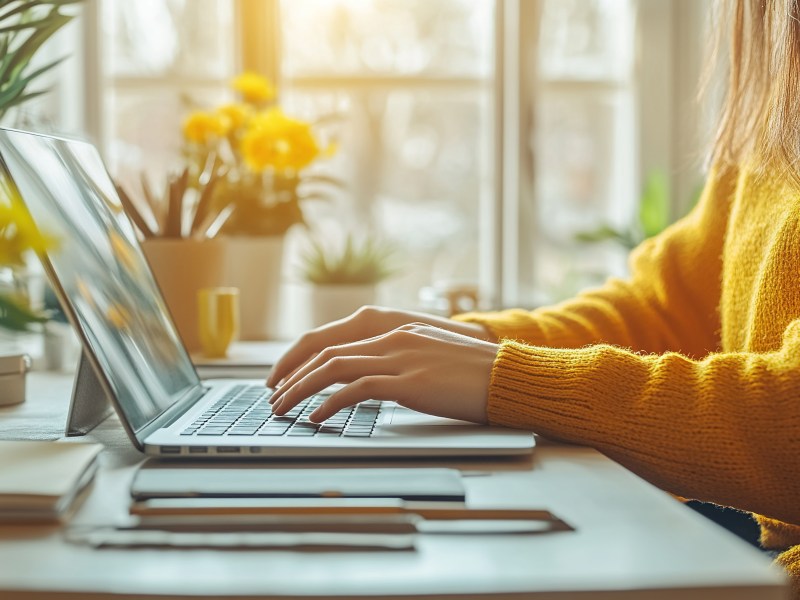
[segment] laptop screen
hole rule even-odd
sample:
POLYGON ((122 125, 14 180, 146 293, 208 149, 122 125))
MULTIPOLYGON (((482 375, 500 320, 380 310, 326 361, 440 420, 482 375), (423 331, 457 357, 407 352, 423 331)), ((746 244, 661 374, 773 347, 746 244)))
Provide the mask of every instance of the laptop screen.
POLYGON ((87 349, 96 359, 130 427, 136 432, 201 383, 181 342, 113 185, 97 152, 90 144, 0 128, 0 156, 5 167, 0 176, 11 180, 40 230, 55 237, 58 245, 47 253, 54 284, 59 288, 87 349))

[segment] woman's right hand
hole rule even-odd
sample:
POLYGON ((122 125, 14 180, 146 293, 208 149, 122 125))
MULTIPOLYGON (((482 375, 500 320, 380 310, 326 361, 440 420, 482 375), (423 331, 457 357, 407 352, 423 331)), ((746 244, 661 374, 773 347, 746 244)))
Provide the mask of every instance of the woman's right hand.
POLYGON ((481 324, 465 323, 442 317, 422 313, 371 306, 364 306, 351 315, 309 331, 294 342, 273 368, 267 380, 268 387, 274 387, 289 377, 325 348, 364 340, 387 333, 400 327, 413 323, 421 323, 434 326, 444 330, 490 342, 497 341, 481 324))

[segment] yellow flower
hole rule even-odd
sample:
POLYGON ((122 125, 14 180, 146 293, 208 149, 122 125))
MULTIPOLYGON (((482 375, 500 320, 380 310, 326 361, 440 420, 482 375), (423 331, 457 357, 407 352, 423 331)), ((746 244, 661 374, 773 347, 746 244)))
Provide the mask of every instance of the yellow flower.
POLYGON ((232 103, 221 106, 217 108, 216 112, 224 128, 223 135, 227 135, 232 131, 240 130, 245 124, 251 113, 251 109, 247 104, 232 103))
POLYGON ((242 139, 241 148, 242 155, 249 168, 257 173, 269 168, 281 171, 291 170, 297 172, 311 164, 322 152, 308 123, 286 116, 280 108, 275 107, 258 114, 250 121, 247 131, 242 139))
POLYGON ((192 113, 184 120, 183 127, 183 132, 184 136, 188 141, 200 144, 207 144, 216 138, 226 134, 225 124, 219 115, 202 111, 197 111, 192 113))
POLYGON ((241 94, 242 98, 247 102, 253 104, 258 104, 268 102, 274 99, 276 94, 275 89, 271 82, 266 78, 258 74, 251 72, 245 72, 235 78, 232 82, 233 89, 241 94))
MULTIPOLYGON (((25 252, 29 250, 41 252, 55 245, 55 239, 40 232, 31 218, 26 208, 12 197, 6 203, 0 197, 0 266, 21 266, 25 264, 24 257, 25 252)), ((1 190, 8 195, 9 189, 4 186, 1 190)))

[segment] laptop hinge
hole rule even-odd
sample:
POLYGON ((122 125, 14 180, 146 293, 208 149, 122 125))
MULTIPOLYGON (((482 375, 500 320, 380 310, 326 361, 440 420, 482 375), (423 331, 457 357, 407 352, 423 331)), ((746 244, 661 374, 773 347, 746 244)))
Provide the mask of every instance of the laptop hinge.
POLYGON ((165 413, 161 416, 168 419, 165 423, 160 424, 161 429, 172 425, 185 414, 186 410, 197 402, 207 393, 209 388, 201 385, 199 394, 195 393, 197 388, 191 390, 165 413))

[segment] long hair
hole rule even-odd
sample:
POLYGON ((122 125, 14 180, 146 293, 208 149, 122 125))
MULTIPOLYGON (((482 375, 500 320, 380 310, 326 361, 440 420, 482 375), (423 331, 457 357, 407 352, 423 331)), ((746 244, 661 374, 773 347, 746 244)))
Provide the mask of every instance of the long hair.
MULTIPOLYGON (((727 76, 727 86, 711 151, 711 162, 733 165, 754 160, 758 165, 786 170, 796 183, 800 183, 800 13, 797 0, 716 0, 711 22, 716 33, 709 64, 723 65, 727 76)), ((713 67, 706 72, 706 82, 710 79, 713 67)))

